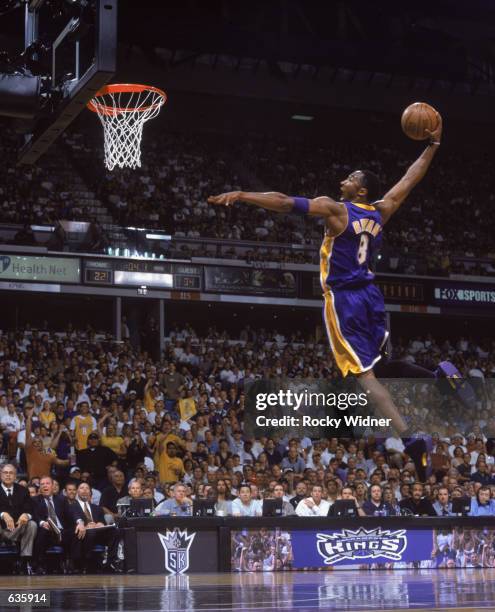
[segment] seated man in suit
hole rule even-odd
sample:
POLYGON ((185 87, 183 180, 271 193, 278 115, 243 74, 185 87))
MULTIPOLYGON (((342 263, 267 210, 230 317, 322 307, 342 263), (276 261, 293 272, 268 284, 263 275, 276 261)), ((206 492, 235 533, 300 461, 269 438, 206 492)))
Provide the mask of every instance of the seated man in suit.
POLYGON ((70 514, 75 530, 75 536, 72 541, 71 557, 75 564, 79 566, 84 574, 87 570, 88 562, 92 554, 93 549, 96 544, 102 544, 108 546, 108 558, 105 569, 115 572, 120 572, 117 555, 120 533, 118 527, 105 525, 104 513, 101 507, 91 503, 91 486, 85 482, 79 484, 77 491, 76 503, 70 506, 70 514))
POLYGON ((424 485, 420 482, 415 482, 412 486, 412 496, 409 498, 405 498, 400 501, 399 504, 401 511, 405 511, 408 515, 423 516, 438 516, 430 500, 424 496, 424 485))
POLYGON ((36 574, 46 574, 45 561, 46 550, 53 545, 61 545, 64 552, 64 572, 67 572, 72 538, 74 531, 73 522, 69 510, 69 503, 63 495, 54 495, 54 480, 49 476, 43 476, 40 481, 39 495, 33 498, 34 518, 38 526, 38 530, 34 547, 34 557, 36 565, 36 574))
POLYGON ((37 525, 32 519, 33 510, 32 501, 27 488, 16 483, 17 470, 12 464, 6 464, 1 468, 0 477, 0 539, 12 542, 20 542, 21 569, 27 574, 31 573, 30 561, 32 557, 34 540, 37 532, 37 525))

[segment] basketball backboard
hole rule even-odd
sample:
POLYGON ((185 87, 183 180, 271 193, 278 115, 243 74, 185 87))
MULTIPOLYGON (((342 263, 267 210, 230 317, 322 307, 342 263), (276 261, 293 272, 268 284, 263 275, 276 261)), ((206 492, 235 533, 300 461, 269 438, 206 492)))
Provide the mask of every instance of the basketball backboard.
POLYGON ((38 159, 78 115, 98 90, 110 80, 116 69, 117 41, 117 0, 31 0, 25 4, 25 54, 30 53, 36 67, 48 83, 48 101, 39 117, 35 117, 32 128, 25 136, 25 142, 20 151, 18 163, 33 164, 38 159))

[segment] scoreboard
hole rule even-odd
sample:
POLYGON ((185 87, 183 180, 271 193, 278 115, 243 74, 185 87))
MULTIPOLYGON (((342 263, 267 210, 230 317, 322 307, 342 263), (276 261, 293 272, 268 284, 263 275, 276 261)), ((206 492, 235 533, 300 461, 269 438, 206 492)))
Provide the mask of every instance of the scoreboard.
MULTIPOLYGON (((97 287, 114 289, 111 293, 119 294, 120 289, 134 288, 142 295, 148 295, 144 288, 164 292, 163 297, 169 299, 213 299, 218 302, 218 296, 228 296, 228 301, 251 302, 253 296, 261 297, 266 303, 296 305, 300 299, 302 306, 321 306, 320 278, 317 269, 298 269, 270 266, 263 267, 243 265, 238 261, 219 266, 218 261, 201 263, 176 260, 160 260, 148 258, 123 258, 94 255, 87 256, 39 254, 2 251, 0 255, 0 290, 41 291, 76 293, 73 286, 80 285, 88 287, 80 293, 98 293, 97 287)), ((495 279, 478 280, 378 274, 375 280, 387 303, 399 306, 403 312, 419 312, 426 307, 457 314, 471 314, 482 311, 484 315, 495 316, 495 279)))
POLYGON ((115 260, 103 259, 90 259, 84 260, 84 280, 86 284, 136 287, 143 286, 159 289, 173 289, 191 291, 202 291, 202 268, 196 265, 148 260, 115 260))

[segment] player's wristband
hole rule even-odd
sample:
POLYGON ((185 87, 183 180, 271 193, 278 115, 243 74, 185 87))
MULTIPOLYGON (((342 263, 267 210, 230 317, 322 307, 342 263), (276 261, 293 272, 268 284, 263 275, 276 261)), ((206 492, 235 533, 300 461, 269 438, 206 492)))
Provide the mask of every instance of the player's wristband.
POLYGON ((440 146, 441 142, 437 141, 430 140, 432 141, 429 142, 429 146, 432 146, 437 145, 435 146, 440 146))
POLYGON ((300 215, 307 215, 309 212, 309 201, 307 198, 299 197, 293 197, 294 203, 292 210, 293 213, 300 215))

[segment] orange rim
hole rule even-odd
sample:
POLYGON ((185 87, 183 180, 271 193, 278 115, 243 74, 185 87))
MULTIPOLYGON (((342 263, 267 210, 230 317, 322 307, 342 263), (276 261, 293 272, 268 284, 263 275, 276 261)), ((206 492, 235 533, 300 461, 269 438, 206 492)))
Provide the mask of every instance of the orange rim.
POLYGON ((114 115, 117 113, 142 112, 155 109, 164 104, 167 100, 167 96, 164 91, 158 88, 151 86, 136 84, 110 84, 103 87, 96 93, 92 100, 87 103, 87 108, 93 112, 100 113, 106 115, 114 115), (137 107, 124 107, 109 106, 98 101, 97 98, 108 94, 127 93, 140 93, 142 92, 153 92, 159 95, 160 99, 152 104, 147 106, 137 107))

